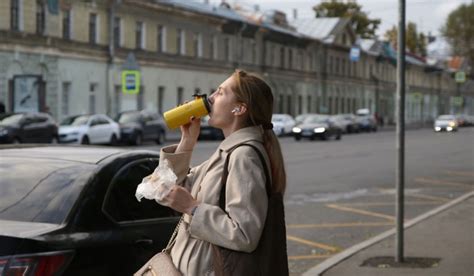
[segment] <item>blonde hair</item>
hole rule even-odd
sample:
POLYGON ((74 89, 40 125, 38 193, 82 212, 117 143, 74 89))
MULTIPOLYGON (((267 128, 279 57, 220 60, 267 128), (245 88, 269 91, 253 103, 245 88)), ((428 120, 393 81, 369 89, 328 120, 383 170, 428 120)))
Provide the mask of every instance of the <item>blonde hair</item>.
MULTIPOLYGON (((234 81, 234 86, 232 89, 238 101, 246 104, 248 112, 248 120, 247 124, 251 126, 263 125, 262 126, 270 125, 273 112, 273 95, 271 89, 265 81, 258 77, 241 70, 236 70, 233 75, 234 81)), ((264 127, 263 136, 263 141, 264 147, 269 157, 271 168, 272 186, 273 192, 284 194, 286 186, 286 173, 282 154, 280 144, 275 134, 272 129, 268 129, 264 127)))

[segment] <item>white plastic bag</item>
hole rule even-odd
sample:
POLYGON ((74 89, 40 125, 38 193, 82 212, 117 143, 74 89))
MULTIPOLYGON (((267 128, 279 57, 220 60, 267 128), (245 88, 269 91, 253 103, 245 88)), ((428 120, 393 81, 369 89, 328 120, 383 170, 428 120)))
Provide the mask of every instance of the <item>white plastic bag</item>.
POLYGON ((137 186, 136 192, 135 196, 139 202, 143 197, 150 200, 156 200, 159 204, 166 205, 166 203, 162 201, 168 194, 171 190, 172 186, 176 184, 177 177, 170 167, 168 161, 169 160, 164 160, 154 171, 152 174, 142 179, 142 183, 137 186))

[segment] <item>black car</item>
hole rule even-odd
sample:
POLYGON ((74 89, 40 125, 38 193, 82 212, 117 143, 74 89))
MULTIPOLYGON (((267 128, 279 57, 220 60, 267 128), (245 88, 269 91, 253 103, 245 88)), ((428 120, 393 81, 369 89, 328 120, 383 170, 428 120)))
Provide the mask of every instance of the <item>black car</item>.
POLYGON ((211 140, 222 140, 225 138, 223 133, 221 129, 216 128, 209 125, 208 120, 209 122, 209 116, 206 116, 201 118, 200 132, 198 139, 200 140, 204 140, 208 139, 211 140))
POLYGON ((48 113, 12 113, 10 114, 4 114, 0 120, 0 143, 56 143, 58 140, 58 127, 54 119, 48 113))
POLYGON ((153 172, 159 161, 159 153, 152 151, 127 151, 115 148, 71 146, 29 146, 1 146, 0 153, 0 221, 0 275, 131 275, 141 267, 150 257, 164 248, 179 218, 173 210, 158 204, 154 201, 143 199, 139 203, 135 197, 136 188, 143 178, 153 172))
POLYGON ((330 116, 326 115, 319 115, 311 115, 305 118, 302 123, 294 127, 292 131, 294 136, 295 140, 300 140, 303 138, 308 138, 311 140, 318 138, 323 140, 327 140, 332 137, 335 137, 336 140, 340 140, 342 136, 342 129, 332 120, 330 116))
POLYGON ((129 144, 140 145, 145 140, 152 140, 159 144, 163 143, 166 138, 166 128, 162 118, 158 113, 147 111, 126 111, 118 114, 116 120, 120 125, 121 137, 121 141, 129 144))

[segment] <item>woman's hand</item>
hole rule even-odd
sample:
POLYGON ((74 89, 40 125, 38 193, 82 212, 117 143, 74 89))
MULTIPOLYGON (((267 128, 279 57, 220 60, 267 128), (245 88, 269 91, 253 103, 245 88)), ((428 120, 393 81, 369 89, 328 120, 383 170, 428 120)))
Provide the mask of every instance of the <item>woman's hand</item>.
POLYGON ((171 188, 171 189, 167 196, 163 199, 163 203, 173 209, 181 213, 185 213, 191 215, 192 208, 198 205, 198 203, 186 189, 180 186, 176 185, 171 188))
POLYGON ((181 131, 181 140, 177 148, 176 153, 187 151, 192 151, 196 143, 199 136, 200 130, 200 125, 201 123, 200 118, 191 117, 189 123, 180 127, 181 131))

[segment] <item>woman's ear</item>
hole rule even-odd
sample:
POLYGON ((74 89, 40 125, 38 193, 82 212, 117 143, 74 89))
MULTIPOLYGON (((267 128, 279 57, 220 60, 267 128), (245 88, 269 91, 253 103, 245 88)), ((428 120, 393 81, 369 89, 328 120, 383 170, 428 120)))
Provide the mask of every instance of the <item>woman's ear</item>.
POLYGON ((247 110, 247 106, 244 104, 242 104, 232 110, 232 114, 233 113, 236 115, 241 115, 245 114, 247 110))

